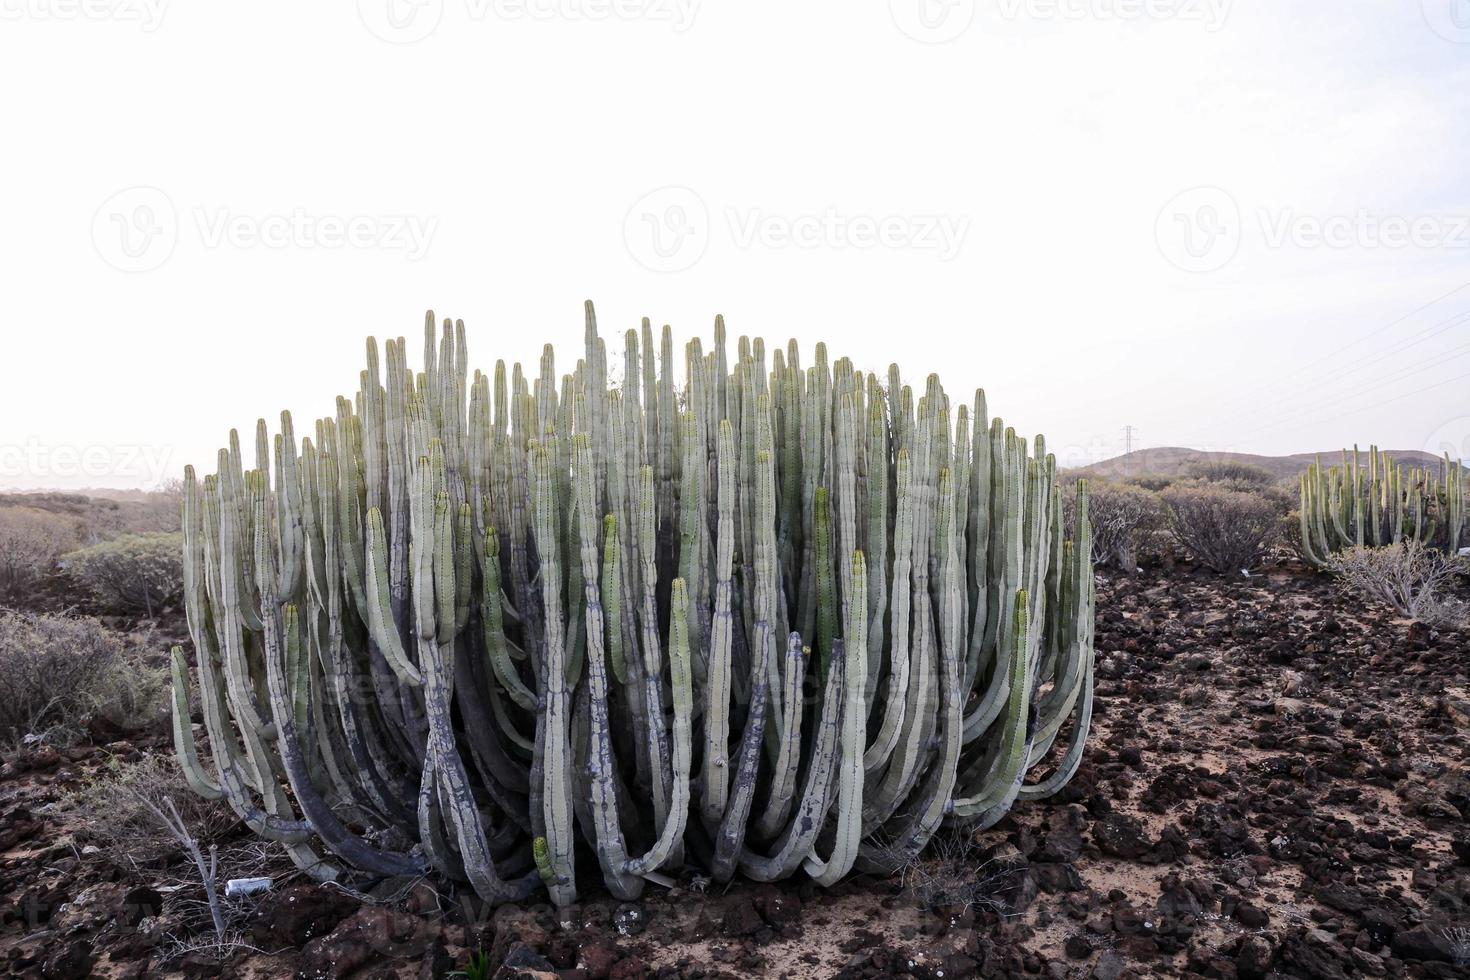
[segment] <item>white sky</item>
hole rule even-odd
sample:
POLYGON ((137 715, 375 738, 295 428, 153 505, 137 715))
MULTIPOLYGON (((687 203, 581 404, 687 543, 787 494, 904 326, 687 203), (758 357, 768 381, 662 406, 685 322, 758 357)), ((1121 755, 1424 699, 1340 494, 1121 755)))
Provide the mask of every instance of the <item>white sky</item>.
POLYGON ((236 5, 162 0, 0 0, 0 129, 6 142, 0 198, 0 487, 152 485, 192 462, 208 468, 228 429, 291 407, 302 431, 356 385, 365 335, 418 337, 424 309, 466 319, 473 365, 490 369, 497 357, 534 364, 543 342, 556 342, 569 371, 580 347, 581 301, 591 297, 613 342, 645 313, 686 339, 723 311, 732 332, 828 344, 870 370, 897 360, 913 382, 935 369, 957 397, 985 385, 992 409, 1075 464, 1119 453, 1125 425, 1137 426, 1136 443, 1279 453, 1364 444, 1470 450, 1470 2, 1466 0, 825 0, 353 0, 236 5))

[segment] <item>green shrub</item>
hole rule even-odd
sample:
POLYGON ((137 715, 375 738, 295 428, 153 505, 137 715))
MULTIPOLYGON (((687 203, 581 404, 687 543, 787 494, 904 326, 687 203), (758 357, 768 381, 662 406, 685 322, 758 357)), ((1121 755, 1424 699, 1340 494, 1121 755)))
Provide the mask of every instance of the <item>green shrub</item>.
POLYGON ((1280 529, 1281 513, 1276 502, 1263 495, 1224 488, 1206 483, 1173 486, 1161 495, 1170 512, 1170 530, 1181 547, 1197 561, 1222 574, 1234 574, 1254 567, 1274 542, 1280 529))
POLYGON ((1156 493, 1166 489, 1174 483, 1177 478, 1158 474, 1145 473, 1127 477, 1122 481, 1126 485, 1133 485, 1156 493))
POLYGON ((60 555, 77 544, 76 521, 42 510, 21 506, 0 508, 0 600, 14 602, 22 599, 54 568, 60 555))
POLYGON ((1272 487, 1279 481, 1271 472, 1262 467, 1251 464, 1226 460, 1198 462, 1190 465, 1186 471, 1187 477, 1212 483, 1225 484, 1232 489, 1244 491, 1251 487, 1262 488, 1272 487))
POLYGON ((179 601, 182 595, 182 536, 178 533, 154 533, 143 535, 128 535, 68 554, 63 559, 67 575, 93 596, 102 607, 120 612, 146 615, 151 618, 167 604, 179 601))
POLYGON ((136 728, 162 718, 167 679, 162 669, 146 664, 136 645, 92 619, 18 613, 0 614, 0 737, 12 742, 27 734, 43 735, 54 741, 66 741, 79 733, 88 715, 98 716, 123 729, 136 728))

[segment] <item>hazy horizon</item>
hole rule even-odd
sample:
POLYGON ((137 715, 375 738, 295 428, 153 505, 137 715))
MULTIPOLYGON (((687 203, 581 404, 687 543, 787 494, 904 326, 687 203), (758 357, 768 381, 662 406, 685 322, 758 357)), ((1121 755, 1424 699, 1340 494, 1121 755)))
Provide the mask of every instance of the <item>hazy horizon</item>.
POLYGON ((897 361, 912 384, 935 370, 958 401, 984 386, 993 412, 1026 434, 1043 433, 1066 466, 1119 456, 1131 425, 1135 445, 1285 455, 1356 445, 1470 453, 1470 187, 1464 179, 1470 98, 1470 19, 1458 0, 1320 5, 1243 0, 898 0, 858 8, 664 0, 500 3, 484 0, 368 0, 312 10, 270 1, 243 11, 109 0, 68 21, 53 4, 20 3, 0 37, 0 74, 19 93, 5 111, 14 144, 0 256, 8 273, 0 412, 0 488, 149 487, 193 464, 207 473, 232 426, 250 443, 254 420, 291 409, 301 435, 356 387, 365 336, 406 336, 415 366, 424 308, 467 322, 471 365, 489 371, 498 358, 534 366, 546 341, 569 371, 581 349, 583 298, 593 299, 612 354, 642 316, 708 342, 715 313, 724 313, 731 336, 798 337, 808 362, 817 339, 869 371, 897 361), (85 61, 116 82, 107 90, 56 66, 85 61), (469 115, 443 89, 480 94, 482 111, 469 115))

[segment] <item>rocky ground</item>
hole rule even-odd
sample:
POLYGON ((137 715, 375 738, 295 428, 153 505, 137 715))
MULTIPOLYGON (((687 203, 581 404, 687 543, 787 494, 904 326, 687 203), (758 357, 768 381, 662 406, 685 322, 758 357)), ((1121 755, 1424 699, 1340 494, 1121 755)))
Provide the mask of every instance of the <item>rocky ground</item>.
MULTIPOLYGON (((651 887, 641 903, 623 904, 593 893, 577 908, 460 906, 425 882, 402 883, 381 903, 281 876, 271 893, 231 904, 241 944, 225 956, 179 939, 203 928, 199 888, 178 860, 137 864, 79 845, 81 828, 54 803, 110 759, 168 752, 167 739, 102 732, 72 749, 30 748, 8 758, 0 775, 0 971, 16 976, 440 977, 485 951, 492 974, 505 977, 962 976, 1294 978, 1470 976, 1470 635, 1391 620, 1343 599, 1324 581, 1285 563, 1260 578, 1223 580, 1184 567, 1100 582, 1096 724, 1085 765, 1057 800, 1026 807, 973 842, 947 841, 951 865, 924 869, 950 892, 969 888, 978 902, 920 905, 915 881, 856 879, 825 893, 808 884, 651 887)), ((222 835, 221 848, 245 845, 238 831, 222 835)))

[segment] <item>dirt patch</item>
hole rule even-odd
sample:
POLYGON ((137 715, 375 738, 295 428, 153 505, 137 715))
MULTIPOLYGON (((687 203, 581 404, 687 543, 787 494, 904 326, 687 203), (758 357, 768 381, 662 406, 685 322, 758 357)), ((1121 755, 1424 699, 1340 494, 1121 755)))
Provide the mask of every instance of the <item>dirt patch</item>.
MULTIPOLYGON (((1001 864, 991 898, 974 906, 921 908, 898 880, 855 879, 825 893, 807 882, 703 888, 687 877, 672 889, 651 886, 639 903, 618 903, 587 882, 584 904, 563 911, 539 904, 481 912, 428 882, 382 885, 390 901, 374 904, 302 882, 279 865, 275 890, 236 908, 242 946, 226 957, 180 945, 202 931, 198 891, 179 862, 137 868, 85 850, 53 804, 115 752, 167 753, 167 740, 157 737, 21 752, 0 771, 0 975, 53 977, 234 976, 438 977, 483 949, 501 976, 632 977, 843 976, 1240 977, 1461 976, 1445 932, 1470 925, 1470 636, 1377 617, 1300 568, 1284 564, 1262 578, 1222 579, 1189 571, 1100 579, 1096 721, 1086 760, 1073 782, 1054 801, 1024 806, 972 842, 977 876, 1001 864)), ((238 826, 215 843, 245 848, 250 838, 238 826)))

